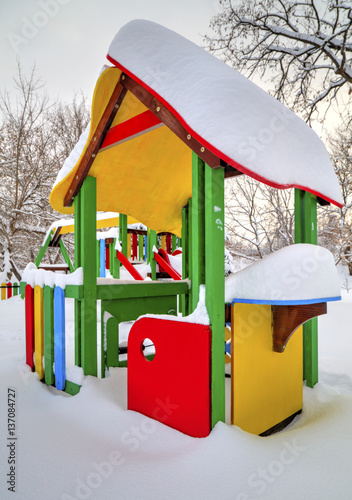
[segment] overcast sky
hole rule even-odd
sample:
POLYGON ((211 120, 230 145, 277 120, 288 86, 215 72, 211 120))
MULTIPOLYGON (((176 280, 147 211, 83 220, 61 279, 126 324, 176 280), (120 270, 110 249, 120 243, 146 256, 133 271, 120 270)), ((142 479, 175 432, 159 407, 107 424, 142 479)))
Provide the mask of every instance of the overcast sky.
POLYGON ((177 32, 198 44, 202 44, 202 37, 208 30, 210 18, 218 12, 218 0, 0 0, 0 28, 1 32, 0 53, 0 90, 6 88, 11 92, 13 85, 12 78, 16 71, 16 59, 20 58, 23 68, 28 71, 36 63, 37 73, 45 83, 50 97, 54 99, 58 97, 70 101, 74 91, 82 90, 90 99, 101 67, 107 62, 106 55, 111 41, 118 30, 129 21, 137 18, 155 21, 177 32))

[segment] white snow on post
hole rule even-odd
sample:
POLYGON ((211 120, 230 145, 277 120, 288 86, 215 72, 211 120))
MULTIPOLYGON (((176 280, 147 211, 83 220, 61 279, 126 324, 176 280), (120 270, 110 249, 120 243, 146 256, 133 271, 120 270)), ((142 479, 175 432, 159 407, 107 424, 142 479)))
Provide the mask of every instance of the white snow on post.
POLYGON ((307 244, 295 244, 281 249, 248 267, 243 270, 229 276, 225 281, 225 302, 266 303, 270 304, 291 303, 309 303, 336 300, 340 300, 341 290, 333 255, 327 250, 319 246, 307 244))
POLYGON ((109 47, 108 59, 138 81, 164 103, 182 122, 190 134, 220 157, 243 172, 268 184, 281 188, 295 186, 316 194, 338 205, 343 204, 339 185, 324 144, 307 124, 282 104, 235 70, 193 43, 174 32, 150 21, 136 20, 125 25, 117 34, 109 47))

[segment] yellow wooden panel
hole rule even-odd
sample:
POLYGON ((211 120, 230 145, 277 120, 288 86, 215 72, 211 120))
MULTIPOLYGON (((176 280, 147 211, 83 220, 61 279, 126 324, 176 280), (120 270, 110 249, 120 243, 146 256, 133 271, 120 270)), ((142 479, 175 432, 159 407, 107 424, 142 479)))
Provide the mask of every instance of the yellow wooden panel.
POLYGON ((166 250, 166 235, 162 235, 161 238, 161 244, 160 248, 164 250, 166 250))
POLYGON ((274 426, 301 409, 303 400, 303 383, 302 379, 303 369, 302 326, 295 332, 289 341, 284 353, 275 353, 272 349, 272 314, 270 305, 248 304, 235 304, 232 308, 232 402, 231 419, 232 423, 253 434, 259 434, 274 426))
POLYGON ((7 289, 4 287, 6 287, 6 283, 2 282, 4 283, 1 283, 1 300, 5 300, 6 298, 7 289))
MULTIPOLYGON (((164 125, 150 131, 103 150, 98 153, 88 174, 97 178, 97 210, 102 211, 113 211, 130 215, 152 229, 162 232, 171 232, 181 237, 182 209, 187 203, 192 194, 192 185, 191 150, 164 125)), ((63 200, 86 148, 98 123, 121 73, 118 68, 108 68, 101 75, 97 82, 93 97, 91 117, 91 128, 85 148, 71 173, 53 188, 50 198, 50 203, 55 210, 62 213, 73 213, 73 208, 63 207, 63 200)), ((146 107, 128 91, 113 122, 112 127, 146 111, 146 107)))
POLYGON ((40 379, 43 379, 44 375, 43 357, 44 355, 44 328, 43 289, 37 284, 34 289, 34 322, 35 336, 34 340, 35 358, 35 370, 38 374, 40 379))

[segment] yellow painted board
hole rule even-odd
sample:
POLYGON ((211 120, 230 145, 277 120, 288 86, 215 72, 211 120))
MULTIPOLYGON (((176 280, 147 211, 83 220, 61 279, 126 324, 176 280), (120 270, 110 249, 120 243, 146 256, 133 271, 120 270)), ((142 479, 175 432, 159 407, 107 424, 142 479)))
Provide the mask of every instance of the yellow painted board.
POLYGON ((6 295, 7 289, 4 287, 6 287, 6 283, 2 282, 4 283, 1 283, 1 300, 5 300, 6 299, 6 295))
POLYGON ((160 248, 164 250, 166 250, 166 237, 167 236, 163 235, 161 237, 161 246, 160 248))
POLYGON ((131 259, 131 246, 132 234, 128 233, 127 236, 127 258, 130 259, 131 259))
POLYGON ((44 300, 43 289, 37 284, 34 289, 34 328, 35 332, 34 337, 34 342, 35 356, 34 360, 35 364, 35 370, 38 374, 40 379, 43 379, 44 375, 43 357, 44 355, 44 300))
POLYGON ((246 431, 255 434, 260 434, 302 409, 303 399, 303 382, 302 378, 303 368, 302 327, 296 330, 290 339, 283 353, 277 353, 272 351, 272 314, 270 305, 250 304, 234 304, 232 308, 232 352, 231 356, 232 370, 232 389, 231 422, 246 431))
MULTIPOLYGON (((89 176, 97 177, 97 210, 123 213, 131 216, 158 232, 170 232, 181 236, 182 209, 192 195, 192 171, 191 160, 192 152, 167 126, 158 126, 145 133, 133 135, 116 145, 105 148, 98 153, 89 172, 89 176)), ((50 203, 55 210, 62 213, 73 213, 73 207, 63 207, 63 201, 86 148, 93 137, 94 132, 121 73, 118 68, 107 68, 99 77, 94 91, 91 115, 91 126, 87 141, 80 158, 70 172, 53 189, 50 196, 50 203)), ((148 110, 145 106, 128 91, 116 115, 111 127, 118 125, 148 110)))

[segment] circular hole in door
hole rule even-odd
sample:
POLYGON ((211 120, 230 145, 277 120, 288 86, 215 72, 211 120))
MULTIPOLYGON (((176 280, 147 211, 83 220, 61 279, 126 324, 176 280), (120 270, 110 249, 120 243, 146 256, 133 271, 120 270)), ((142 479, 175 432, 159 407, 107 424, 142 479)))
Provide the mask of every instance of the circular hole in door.
POLYGON ((155 355, 155 346, 152 341, 148 338, 147 338, 142 342, 141 349, 142 347, 142 352, 145 357, 148 361, 152 361, 154 359, 155 355))

